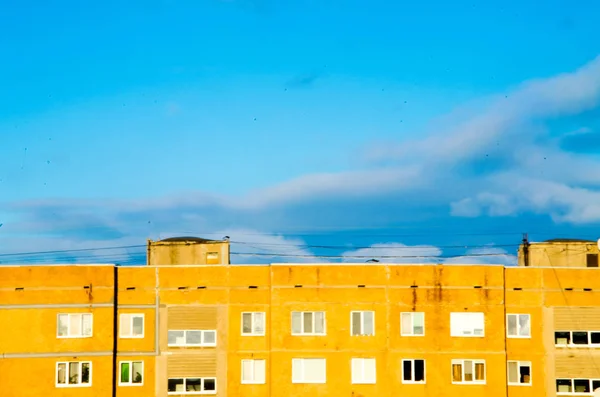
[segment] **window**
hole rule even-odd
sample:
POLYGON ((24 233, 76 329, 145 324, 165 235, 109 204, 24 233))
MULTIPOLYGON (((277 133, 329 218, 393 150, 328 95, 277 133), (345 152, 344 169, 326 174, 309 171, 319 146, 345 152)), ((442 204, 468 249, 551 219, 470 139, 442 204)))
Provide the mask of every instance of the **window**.
POLYGON ((419 359, 406 359, 402 361, 402 372, 403 370, 402 379, 402 383, 425 383, 425 360, 419 359))
POLYGON ((325 312, 318 311, 316 312, 292 312, 292 335, 326 335, 325 312))
POLYGON ((323 358, 306 358, 302 359, 292 359, 292 383, 306 383, 321 384, 326 383, 326 360, 323 358))
POLYGON ((242 335, 253 336, 261 336, 265 335, 265 312, 243 312, 242 315, 242 335))
POLYGON ((573 395, 586 394, 591 396, 594 391, 600 387, 600 379, 556 379, 556 387, 557 395, 573 395))
POLYGON ((168 394, 216 394, 216 378, 213 377, 209 378, 168 378, 168 394))
POLYGON ((216 346, 216 330, 168 330, 168 346, 181 347, 211 347, 216 346))
POLYGON ((93 315, 89 313, 80 313, 76 314, 58 314, 57 319, 57 338, 73 338, 92 337, 92 331, 93 315))
POLYGON ((84 387, 91 386, 92 371, 91 362, 58 362, 56 369, 56 387, 84 387))
POLYGON ((374 323, 374 311, 351 311, 351 336, 372 336, 375 334, 374 323))
POLYGON ((376 384, 376 360, 373 358, 352 358, 351 362, 352 384, 376 384))
POLYGON ((452 360, 452 383, 485 384, 485 360, 452 360))
POLYGON ((144 314, 120 314, 120 338, 144 338, 144 314))
POLYGON ((508 385, 531 385, 531 362, 517 361, 508 361, 508 385))
POLYGON ((219 253, 217 252, 210 252, 206 253, 206 263, 209 264, 218 264, 219 262, 219 253))
POLYGON ((143 361, 121 361, 120 364, 120 376, 119 385, 136 385, 140 386, 143 385, 143 361))
POLYGON ((402 312, 401 315, 401 336, 424 336, 424 312, 402 312))
POLYGON ((581 347, 600 347, 600 331, 555 331, 555 345, 558 346, 581 347))
POLYGON ((471 313, 459 313, 455 312, 450 314, 451 332, 451 337, 484 337, 484 314, 479 312, 471 313))
POLYGON ((507 336, 513 338, 530 338, 530 314, 507 314, 507 336))
POLYGON ((242 360, 242 375, 241 384, 265 384, 266 370, 266 364, 265 360, 246 359, 248 360, 242 360))
POLYGON ((586 266, 589 267, 599 267, 598 254, 587 254, 586 257, 586 266))

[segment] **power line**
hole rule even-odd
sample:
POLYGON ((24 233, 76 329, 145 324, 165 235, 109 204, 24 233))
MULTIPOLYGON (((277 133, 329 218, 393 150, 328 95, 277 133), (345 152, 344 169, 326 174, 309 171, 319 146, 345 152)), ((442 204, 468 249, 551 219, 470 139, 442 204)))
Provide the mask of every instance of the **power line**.
POLYGON ((118 246, 108 247, 92 248, 76 249, 62 250, 44 251, 30 252, 12 253, 8 253, 0 254, 0 257, 17 256, 35 255, 48 254, 65 253, 76 252, 97 251, 106 250, 125 249, 138 248, 145 248, 147 245, 131 245, 129 246, 118 246))
POLYGON ((369 246, 320 245, 302 244, 269 243, 253 242, 230 241, 233 244, 268 246, 297 247, 305 248, 326 249, 383 249, 419 249, 428 248, 451 249, 493 248, 506 247, 517 247, 521 244, 509 244, 487 245, 451 245, 447 246, 429 245, 400 246, 386 245, 386 243, 380 243, 369 246))
MULTIPOLYGON (((361 259, 374 257, 371 255, 322 255, 300 254, 291 254, 269 253, 255 253, 231 252, 230 255, 249 256, 257 256, 280 257, 292 257, 315 258, 338 258, 336 259, 353 258, 361 259)), ((451 255, 375 255, 375 258, 435 258, 446 259, 451 258, 474 257, 504 256, 511 256, 510 254, 504 253, 483 253, 479 254, 451 255)))

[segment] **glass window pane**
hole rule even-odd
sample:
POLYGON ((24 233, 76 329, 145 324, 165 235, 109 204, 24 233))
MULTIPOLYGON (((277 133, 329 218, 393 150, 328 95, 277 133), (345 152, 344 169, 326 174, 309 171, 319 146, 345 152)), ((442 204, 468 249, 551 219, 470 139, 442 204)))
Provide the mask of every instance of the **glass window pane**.
POLYGON ((245 382, 250 382, 254 381, 253 376, 253 369, 252 360, 242 360, 242 381, 245 382))
POLYGON ((185 333, 186 335, 186 344, 189 345, 200 345, 202 342, 202 331, 194 330, 190 330, 185 333))
POLYGON ((184 380, 180 378, 176 378, 174 379, 168 379, 168 392, 179 392, 184 391, 184 380))
POLYGON ((517 334, 517 316, 511 314, 507 316, 507 332, 509 336, 516 336, 517 334))
POLYGON ((480 381, 484 381, 485 379, 485 367, 484 363, 475 363, 475 380, 480 381))
POLYGON ((203 331, 203 344, 208 345, 214 345, 216 342, 216 331, 211 331, 203 331))
POLYGON ((520 315, 519 318, 519 335, 522 336, 529 336, 530 334, 530 316, 525 314, 526 315, 520 315))
POLYGON ((363 334, 366 335, 374 335, 374 312, 370 311, 366 311, 363 315, 363 334))
POLYGON ((324 312, 315 312, 314 315, 315 329, 315 333, 319 333, 320 334, 325 333, 325 316, 324 312))
POLYGON ((568 393, 572 392, 572 380, 570 379, 557 379, 556 382, 557 388, 557 392, 568 393))
POLYGON ((523 384, 529 384, 531 381, 531 372, 530 374, 531 368, 531 363, 529 362, 525 362, 520 364, 519 373, 519 382, 523 384))
POLYGON ((124 363, 121 363, 121 383, 129 383, 130 381, 130 363, 126 362, 122 362, 124 363))
POLYGON ((169 330, 168 333, 168 344, 170 345, 174 345, 183 344, 184 340, 184 331, 177 331, 169 330))
POLYGON ((303 333, 313 333, 313 313, 311 312, 304 312, 303 315, 303 333))
POLYGON ((79 314, 72 314, 69 316, 70 330, 70 336, 80 336, 82 332, 82 316, 79 314))
POLYGON ((404 360, 403 363, 403 380, 406 381, 411 381, 413 380, 412 373, 412 361, 408 360, 404 360))
POLYGON ((120 318, 120 335, 125 336, 131 336, 131 319, 129 315, 127 314, 122 314, 120 318))
POLYGON ((69 384, 79 384, 80 380, 79 379, 79 362, 72 362, 70 363, 69 364, 69 384))
POLYGON ((303 360, 301 359, 292 359, 292 380, 295 382, 299 382, 303 381, 303 360))
POLYGON ((134 316, 133 319, 133 324, 132 328, 134 337, 135 336, 142 336, 144 332, 144 318, 141 316, 134 316))
POLYGON ((364 369, 363 367, 364 375, 364 381, 369 382, 376 382, 376 360, 374 359, 365 359, 364 362, 364 369))
POLYGON ((568 332, 562 332, 558 331, 560 332, 555 332, 555 344, 560 345, 566 345, 570 343, 570 333, 568 332))
POLYGON ((469 360, 465 360, 464 363, 464 381, 473 381, 473 362, 469 360))
POLYGON ((600 332, 591 332, 590 335, 590 340, 591 344, 600 344, 600 332))
POLYGON ((90 381, 90 373, 91 369, 90 367, 90 363, 84 362, 81 367, 82 368, 81 381, 82 384, 88 384, 90 381))
POLYGON ((187 378, 185 379, 185 383, 186 387, 185 390, 189 392, 194 392, 194 391, 198 392, 201 391, 201 379, 199 378, 187 378))
POLYGON ((243 313, 242 316, 242 331, 244 334, 248 334, 252 333, 252 313, 243 313))
POLYGON ((577 393, 590 393, 590 380, 588 379, 574 379, 574 392, 577 393))
POLYGON ((301 320, 301 313, 299 312, 293 312, 292 315, 292 333, 297 334, 298 334, 302 333, 301 320))
POLYGON ((259 334, 263 334, 265 329, 265 313, 261 312, 258 312, 254 313, 254 333, 259 334))
POLYGON ((582 345, 587 345, 588 343, 588 333, 586 332, 573 332, 572 335, 572 342, 573 344, 582 345))
POLYGON ((518 373, 518 363, 516 362, 508 362, 508 382, 511 383, 518 383, 519 378, 518 373))
POLYGON ((321 383, 325 381, 325 359, 305 359, 303 368, 304 372, 304 380, 308 382, 321 383))
POLYGON ((402 334, 405 335, 412 335, 412 329, 413 331, 412 324, 412 318, 411 313, 402 313, 401 316, 401 326, 402 334))
POLYGON ((82 323, 82 332, 83 336, 91 336, 92 334, 92 314, 83 314, 82 323))
POLYGON ((254 378, 256 383, 265 383, 266 377, 266 361, 264 360, 255 360, 254 363, 254 378))
POLYGON ((418 312, 417 313, 413 313, 413 329, 414 335, 424 335, 424 313, 418 312))
POLYGON ((212 378, 207 378, 203 380, 203 391, 215 391, 216 389, 216 380, 212 378))
POLYGON ((424 360, 415 360, 414 363, 414 381, 418 382, 422 382, 425 381, 425 365, 424 360))
POLYGON ((61 336, 68 336, 68 315, 66 314, 61 314, 59 315, 58 316, 58 335, 61 336))
POLYGON ((132 365, 132 382, 135 384, 141 384, 143 380, 143 363, 141 362, 133 362, 132 365))
POLYGON ((351 317, 351 335, 356 336, 361 334, 361 313, 359 312, 352 312, 351 317))
POLYGON ((362 364, 361 359, 354 358, 352 359, 351 360, 352 382, 354 383, 361 382, 363 377, 362 376, 362 372, 363 368, 362 364))
POLYGON ((452 366, 452 371, 453 381, 456 382, 461 382, 462 380, 462 364, 457 363, 453 363, 452 366))
POLYGON ((60 384, 65 384, 66 382, 66 364, 64 363, 59 363, 57 369, 57 383, 60 384))

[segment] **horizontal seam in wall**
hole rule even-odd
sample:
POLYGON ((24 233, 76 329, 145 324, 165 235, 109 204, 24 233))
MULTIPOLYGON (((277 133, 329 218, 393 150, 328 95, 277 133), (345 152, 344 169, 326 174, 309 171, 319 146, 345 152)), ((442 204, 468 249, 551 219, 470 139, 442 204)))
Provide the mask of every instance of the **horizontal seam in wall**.
MULTIPOLYGON (((11 305, 0 305, 0 310, 21 309, 55 309, 66 308, 64 309, 73 308, 112 308, 114 304, 110 303, 93 303, 91 304, 33 304, 11 305)), ((130 309, 155 309, 155 304, 139 305, 123 305, 119 304, 117 308, 130 309)))
MULTIPOLYGON (((112 351, 103 351, 101 352, 67 352, 45 353, 0 353, 0 359, 21 358, 45 358, 68 357, 99 357, 112 356, 112 351)), ((118 352, 117 355, 120 356, 155 356, 158 355, 154 352, 118 352)))

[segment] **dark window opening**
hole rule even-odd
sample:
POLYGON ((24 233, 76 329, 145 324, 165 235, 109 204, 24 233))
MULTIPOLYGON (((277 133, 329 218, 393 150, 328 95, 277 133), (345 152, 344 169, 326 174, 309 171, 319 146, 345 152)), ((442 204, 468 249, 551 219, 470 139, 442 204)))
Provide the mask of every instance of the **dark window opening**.
POLYGON ((414 381, 419 382, 421 382, 425 380, 425 375, 424 360, 415 360, 414 363, 414 369, 415 377, 414 381))
POLYGON ((569 332, 555 332, 555 344, 560 345, 565 345, 570 344, 571 340, 569 332))
POLYGON ((215 391, 216 389, 216 381, 213 379, 205 379, 204 382, 204 391, 215 391))
POLYGON ((591 344, 600 344, 600 332, 591 332, 590 334, 591 344))
POLYGON ((586 332, 573 332, 573 344, 582 345, 586 345, 589 343, 588 340, 588 333, 586 332))
POLYGON ((412 362, 410 361, 404 361, 403 364, 403 379, 406 381, 411 381, 412 379, 412 362))
POLYGON ((574 392, 577 393, 589 393, 591 392, 590 387, 590 381, 587 379, 575 379, 574 382, 574 392))
POLYGON ((598 254, 587 254, 587 267, 599 267, 598 258, 598 254))
POLYGON ((520 383, 523 384, 529 384, 531 375, 530 372, 530 367, 527 365, 522 365, 524 366, 520 366, 519 370, 520 374, 520 383))
POLYGON ((572 381, 569 379, 558 379, 556 380, 557 392, 568 392, 568 393, 572 392, 572 381))

